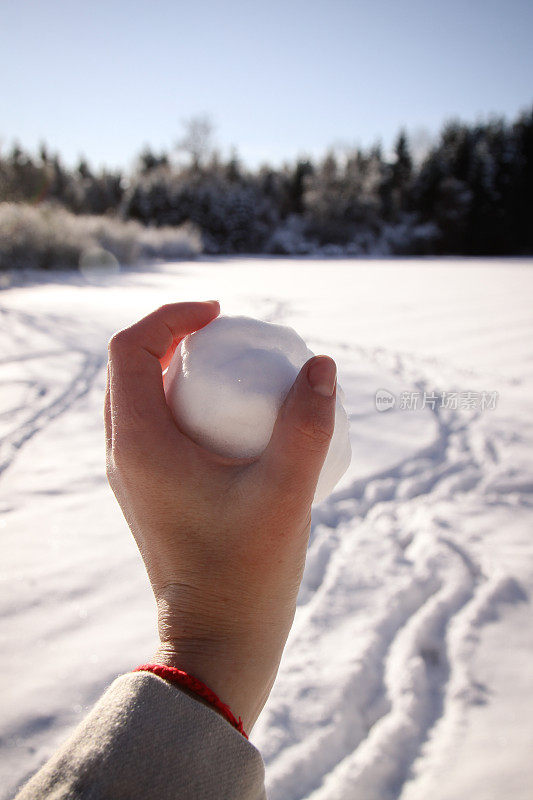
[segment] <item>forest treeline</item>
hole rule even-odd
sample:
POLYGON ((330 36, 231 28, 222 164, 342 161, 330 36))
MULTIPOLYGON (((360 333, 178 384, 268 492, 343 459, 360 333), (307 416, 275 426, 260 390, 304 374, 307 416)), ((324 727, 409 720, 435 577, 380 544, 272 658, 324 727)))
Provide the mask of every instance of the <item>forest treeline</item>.
POLYGON ((78 217, 88 215, 128 223, 131 236, 145 228, 164 229, 169 242, 172 230, 180 226, 182 244, 185 231, 194 231, 195 249, 209 253, 346 254, 398 254, 521 255, 533 253, 533 108, 510 122, 499 118, 475 125, 454 121, 447 123, 420 163, 414 162, 408 135, 400 131, 390 158, 385 157, 380 146, 327 153, 321 160, 301 159, 277 169, 266 165, 254 170, 245 168, 236 155, 224 159, 211 143, 211 130, 207 120, 191 120, 177 153, 156 153, 147 147, 140 155, 134 168, 127 173, 106 170, 94 171, 84 159, 71 170, 43 144, 38 153, 29 153, 16 145, 0 156, 0 233, 2 237, 2 207, 9 207, 12 220, 15 204, 24 204, 33 208, 60 206, 64 222, 67 212, 78 217))

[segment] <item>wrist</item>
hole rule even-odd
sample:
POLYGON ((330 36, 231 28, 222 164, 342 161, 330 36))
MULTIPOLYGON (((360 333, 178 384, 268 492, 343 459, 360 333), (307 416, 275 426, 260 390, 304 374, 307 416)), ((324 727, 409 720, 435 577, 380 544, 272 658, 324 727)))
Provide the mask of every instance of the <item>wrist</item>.
MULTIPOLYGON (((271 675, 258 674, 245 659, 235 653, 231 658, 226 654, 208 653, 206 648, 201 652, 195 651, 189 647, 168 642, 163 642, 154 654, 153 663, 183 671, 206 686, 218 697, 222 704, 227 705, 236 719, 241 718, 244 730, 249 734, 256 721, 268 697, 274 681, 278 664, 271 675)), ((181 687, 184 691, 220 713, 224 714, 204 697, 199 696, 190 687, 181 687)))
POLYGON ((287 609, 269 608, 267 602, 248 601, 242 596, 233 600, 226 595, 223 601, 217 595, 182 584, 173 584, 157 591, 158 625, 161 643, 154 656, 156 663, 182 670, 203 682, 230 708, 235 716, 242 718, 245 730, 249 732, 255 723, 268 697, 274 681, 293 616, 287 609))

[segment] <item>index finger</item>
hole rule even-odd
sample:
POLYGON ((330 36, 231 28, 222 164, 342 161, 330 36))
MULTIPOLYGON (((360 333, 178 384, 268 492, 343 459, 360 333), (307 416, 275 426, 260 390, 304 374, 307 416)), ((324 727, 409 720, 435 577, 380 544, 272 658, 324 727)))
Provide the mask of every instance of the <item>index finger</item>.
POLYGON ((113 435, 122 428, 134 428, 139 434, 143 431, 153 432, 155 427, 160 428, 163 419, 167 421, 173 419, 165 399, 162 374, 162 363, 176 341, 207 324, 218 315, 220 308, 217 301, 202 302, 187 302, 164 305, 131 326, 115 334, 109 344, 110 400, 113 423, 113 435))

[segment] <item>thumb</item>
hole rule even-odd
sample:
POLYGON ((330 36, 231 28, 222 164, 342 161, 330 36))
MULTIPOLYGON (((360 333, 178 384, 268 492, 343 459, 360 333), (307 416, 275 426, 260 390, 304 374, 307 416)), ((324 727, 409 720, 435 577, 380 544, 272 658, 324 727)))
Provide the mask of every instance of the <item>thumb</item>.
POLYGON ((285 492, 306 496, 312 501, 318 479, 333 433, 335 420, 336 364, 330 357, 322 355, 309 359, 301 369, 278 414, 269 443, 260 459, 270 479, 285 492))

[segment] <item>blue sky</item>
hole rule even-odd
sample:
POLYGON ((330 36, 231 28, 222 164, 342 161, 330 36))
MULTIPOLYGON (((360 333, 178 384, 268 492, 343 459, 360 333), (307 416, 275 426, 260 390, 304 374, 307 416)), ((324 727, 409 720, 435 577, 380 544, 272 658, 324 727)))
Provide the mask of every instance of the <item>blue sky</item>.
POLYGON ((15 138, 32 149, 42 138, 71 164, 82 153, 95 165, 128 166, 144 144, 169 149, 180 136, 183 119, 207 112, 215 123, 217 143, 225 153, 234 145, 245 162, 255 165, 265 160, 277 163, 303 153, 322 154, 330 144, 368 145, 379 139, 387 148, 401 125, 414 132, 438 130, 443 121, 454 116, 471 122, 494 113, 511 117, 533 102, 533 3, 525 0, 451 0, 435 3, 430 0, 291 0, 266 2, 126 0, 87 3, 38 0, 0 0, 0 80, 1 84, 0 143, 7 148, 15 138))

